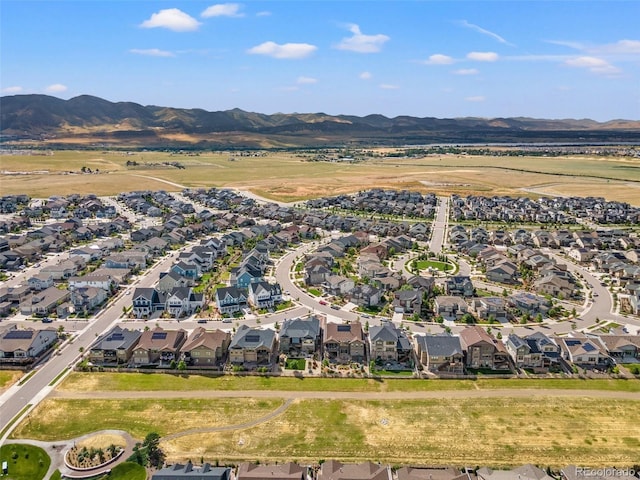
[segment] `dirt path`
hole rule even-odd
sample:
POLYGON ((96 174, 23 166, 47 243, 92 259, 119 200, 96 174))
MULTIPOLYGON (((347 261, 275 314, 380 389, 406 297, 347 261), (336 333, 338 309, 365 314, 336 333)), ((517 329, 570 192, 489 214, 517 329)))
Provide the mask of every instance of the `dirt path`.
POLYGON ((143 178, 151 179, 160 182, 176 187, 181 189, 185 189, 189 187, 173 182, 160 178, 151 176, 135 174, 129 174, 132 176, 143 178))
POLYGON ((584 397, 610 399, 635 400, 640 401, 640 392, 631 392, 599 390, 540 389, 500 389, 466 390, 412 391, 404 392, 398 391, 356 392, 307 391, 251 390, 224 390, 162 391, 107 391, 69 392, 53 391, 48 398, 71 399, 155 399, 159 398, 168 399, 179 399, 192 398, 205 399, 228 398, 281 398, 289 400, 300 399, 345 400, 408 400, 486 398, 510 397, 514 398, 533 397, 584 397))

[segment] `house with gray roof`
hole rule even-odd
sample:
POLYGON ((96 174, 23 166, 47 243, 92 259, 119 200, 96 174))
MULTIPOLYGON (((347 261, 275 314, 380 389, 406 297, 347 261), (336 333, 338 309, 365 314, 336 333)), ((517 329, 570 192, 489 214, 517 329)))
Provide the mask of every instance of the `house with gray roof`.
POLYGON ((242 462, 238 467, 236 476, 236 480, 307 480, 308 467, 299 465, 291 462, 280 464, 271 465, 267 464, 263 465, 246 462, 242 462))
POLYGON ((370 359, 377 362, 383 362, 391 360, 400 363, 409 364, 412 359, 412 346, 410 341, 405 332, 391 323, 384 323, 381 325, 372 326, 369 330, 369 339, 370 359))
POLYGON ((307 318, 300 318, 288 319, 283 322, 279 332, 279 352, 285 355, 289 358, 302 358, 308 355, 313 355, 320 352, 322 341, 322 331, 320 323, 320 319, 316 316, 312 316, 307 318))
POLYGON ((506 348, 513 360, 516 367, 521 368, 532 369, 535 371, 543 369, 544 363, 543 355, 534 340, 530 341, 515 334, 510 333, 505 344, 506 348))
POLYGON ((545 471, 534 465, 528 464, 509 470, 494 470, 487 467, 483 467, 477 470, 476 473, 478 480, 554 480, 554 477, 549 476, 545 471))
POLYGON ((126 364, 130 361, 134 348, 137 344, 142 333, 139 331, 126 329, 116 326, 108 332, 100 336, 92 346, 89 353, 89 361, 96 365, 109 365, 126 364))
POLYGON ((328 460, 321 465, 320 470, 317 476, 317 480, 392 480, 393 476, 389 465, 383 465, 374 463, 370 461, 358 464, 344 464, 336 460, 328 460))
POLYGON ((232 477, 230 468, 226 467, 212 467, 209 463, 205 463, 201 466, 194 466, 190 461, 185 464, 176 464, 162 468, 156 472, 151 477, 152 480, 230 480, 232 477))
POLYGON ((246 325, 242 325, 236 332, 233 337, 229 346, 229 361, 234 364, 238 365, 253 366, 264 366, 273 364, 277 350, 277 341, 275 331, 270 329, 251 328, 246 325))
POLYGON ((448 335, 419 335, 415 337, 416 353, 419 362, 429 371, 438 374, 454 374, 459 375, 464 373, 464 354, 459 337, 448 335))

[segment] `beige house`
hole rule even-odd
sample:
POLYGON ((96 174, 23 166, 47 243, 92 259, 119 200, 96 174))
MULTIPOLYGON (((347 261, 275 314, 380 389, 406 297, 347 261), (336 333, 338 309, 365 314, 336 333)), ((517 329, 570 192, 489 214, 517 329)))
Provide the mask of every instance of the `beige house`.
POLYGON ((211 331, 206 330, 202 327, 197 327, 191 334, 181 349, 182 355, 187 364, 195 366, 216 366, 222 362, 227 353, 231 339, 231 334, 218 329, 211 331))
POLYGON ((490 334, 483 327, 477 326, 470 326, 461 331, 460 336, 460 341, 462 346, 466 353, 465 358, 465 363, 466 367, 475 369, 486 368, 493 370, 509 370, 510 366, 509 359, 510 357, 505 345, 490 334))
POLYGON ((176 330, 165 330, 160 327, 143 332, 137 345, 134 350, 133 361, 134 365, 149 365, 168 366, 173 360, 177 360, 179 357, 180 350, 186 339, 186 333, 184 329, 176 330))
POLYGON ((339 363, 344 364, 352 362, 362 363, 366 363, 366 346, 362 327, 359 322, 353 322, 351 323, 326 323, 325 328, 325 338, 323 343, 324 349, 324 355, 327 360, 332 363, 339 363))
POLYGON ((308 468, 291 462, 277 465, 265 465, 255 464, 247 462, 243 462, 238 467, 236 476, 236 480, 263 480, 267 479, 272 480, 307 480, 307 474, 308 468))
POLYGON ((358 464, 344 464, 336 460, 330 460, 323 463, 317 476, 317 480, 392 480, 392 473, 389 465, 384 465, 376 464, 370 461, 358 464))

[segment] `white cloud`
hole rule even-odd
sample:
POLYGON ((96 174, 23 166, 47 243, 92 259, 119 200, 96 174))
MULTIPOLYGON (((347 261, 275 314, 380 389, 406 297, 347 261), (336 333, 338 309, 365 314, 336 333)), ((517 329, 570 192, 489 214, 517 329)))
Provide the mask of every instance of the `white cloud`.
POLYGON ((296 82, 299 84, 314 84, 318 82, 318 81, 316 78, 301 76, 299 77, 298 77, 296 82))
POLYGON ((472 102, 483 102, 487 99, 486 98, 485 96, 470 96, 465 98, 465 101, 472 102))
POLYGON ((46 92, 51 93, 59 93, 63 92, 67 90, 67 86, 66 86, 62 84, 54 84, 47 86, 45 89, 46 92))
POLYGON ((359 53, 376 53, 380 51, 382 46, 391 38, 384 34, 368 35, 362 33, 359 26, 355 24, 350 24, 349 29, 353 35, 350 37, 343 38, 341 42, 336 47, 337 49, 346 50, 359 53))
POLYGON ((235 3, 226 3, 224 4, 218 4, 210 6, 201 13, 201 17, 206 18, 217 17, 221 16, 232 17, 242 17, 245 15, 239 11, 242 5, 235 3))
POLYGON ((459 75, 475 75, 479 73, 480 72, 476 69, 470 68, 472 69, 460 69, 453 71, 454 74, 459 75))
POLYGON ((269 11, 261 11, 257 13, 256 12, 256 16, 261 17, 266 16, 270 16, 273 14, 269 11))
POLYGON ((372 78, 372 74, 370 72, 366 71, 359 73, 359 78, 363 80, 368 80, 372 78))
POLYGON ((588 56, 582 56, 570 59, 565 62, 566 65, 578 68, 584 68, 596 74, 614 75, 620 73, 620 69, 619 69, 605 60, 600 58, 588 56))
POLYGON ((467 59, 476 61, 487 62, 493 62, 497 61, 499 57, 497 53, 493 52, 471 52, 466 55, 467 59))
POLYGON ((468 28, 480 33, 488 36, 496 40, 501 43, 512 46, 515 46, 509 42, 499 35, 474 24, 472 24, 465 20, 458 23, 463 27, 468 28))
POLYGON ((427 60, 423 62, 428 65, 446 65, 454 63, 455 60, 451 57, 446 55, 440 54, 432 54, 427 60))
POLYGON ((20 86, 10 86, 12 87, 7 87, 3 89, 2 88, 2 93, 12 94, 16 94, 22 92, 23 90, 24 89, 20 86))
POLYGON ((399 86, 391 84, 381 84, 380 83, 379 88, 387 90, 395 90, 400 88, 399 86))
POLYGON ((197 30, 201 23, 189 15, 176 8, 172 8, 170 9, 163 9, 156 13, 153 13, 149 19, 144 21, 140 26, 143 28, 166 28, 173 31, 180 32, 197 30))
POLYGON ((317 47, 313 45, 304 43, 296 43, 278 44, 271 41, 267 41, 248 50, 246 53, 264 55, 279 59, 301 59, 307 57, 317 50, 317 47))
POLYGON ((172 52, 158 49, 156 47, 151 49, 130 49, 129 52, 134 54, 141 55, 159 57, 171 57, 176 56, 172 52))

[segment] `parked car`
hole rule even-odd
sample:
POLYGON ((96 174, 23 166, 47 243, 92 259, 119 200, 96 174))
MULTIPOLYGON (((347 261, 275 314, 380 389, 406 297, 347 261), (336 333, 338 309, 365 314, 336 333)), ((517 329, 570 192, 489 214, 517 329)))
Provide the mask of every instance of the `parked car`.
POLYGON ((327 305, 327 302, 323 300, 320 300, 319 304, 320 303, 322 305, 327 305))
POLYGON ((202 323, 207 323, 207 319, 199 319, 198 318, 197 323, 204 324, 202 323))
POLYGON ((330 309, 331 308, 335 310, 340 310, 340 306, 336 305, 331 305, 330 309))
POLYGON ((43 319, 42 317, 42 323, 52 323, 53 321, 54 320, 48 317, 44 317, 43 319))

